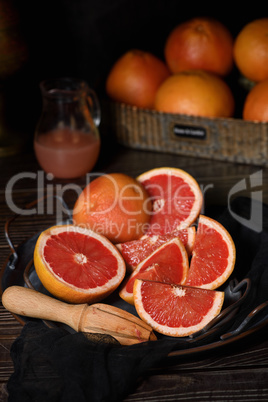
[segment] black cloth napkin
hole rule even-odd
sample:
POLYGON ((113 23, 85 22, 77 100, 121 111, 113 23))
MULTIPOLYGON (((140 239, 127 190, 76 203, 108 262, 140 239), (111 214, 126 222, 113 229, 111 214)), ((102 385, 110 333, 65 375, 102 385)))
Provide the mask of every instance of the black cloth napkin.
POLYGON ((82 333, 68 334, 65 330, 48 328, 41 322, 26 323, 23 329, 21 335, 14 343, 11 350, 11 355, 14 361, 15 371, 8 383, 9 401, 24 402, 58 402, 119 401, 132 390, 138 378, 160 361, 162 357, 167 355, 171 347, 167 344, 162 347, 156 347, 156 342, 147 343, 125 347, 120 345, 109 336, 91 339, 82 333))
MULTIPOLYGON (((11 353, 14 364, 14 372, 8 382, 9 402, 74 402, 91 402, 120 401, 135 389, 139 379, 146 374, 148 370, 162 363, 171 351, 193 347, 183 339, 160 337, 159 341, 130 346, 122 346, 110 337, 87 336, 81 333, 70 333, 62 327, 48 328, 43 322, 34 320, 26 323, 19 338, 12 344, 11 353)), ((248 277, 251 281, 250 291, 239 311, 230 322, 228 330, 236 329, 240 324, 255 307, 267 300, 268 276, 268 206, 250 199, 241 197, 234 200, 228 208, 209 207, 205 214, 216 219, 222 223, 230 233, 235 243, 237 252, 236 266, 233 275, 238 281, 248 277)), ((268 312, 266 307, 258 316, 258 320, 267 320, 268 312)), ((208 339, 202 339, 193 345, 207 345, 208 339)), ((210 338, 209 342, 214 342, 219 340, 217 333, 217 339, 210 338)))

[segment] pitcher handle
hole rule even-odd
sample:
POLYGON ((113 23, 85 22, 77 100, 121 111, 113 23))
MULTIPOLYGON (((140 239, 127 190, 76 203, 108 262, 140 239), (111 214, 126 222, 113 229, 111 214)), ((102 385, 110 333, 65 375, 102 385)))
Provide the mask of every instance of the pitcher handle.
POLYGON ((87 99, 89 108, 95 125, 97 128, 100 124, 101 118, 101 111, 99 101, 97 96, 94 90, 90 88, 89 87, 87 92, 88 94, 87 99))

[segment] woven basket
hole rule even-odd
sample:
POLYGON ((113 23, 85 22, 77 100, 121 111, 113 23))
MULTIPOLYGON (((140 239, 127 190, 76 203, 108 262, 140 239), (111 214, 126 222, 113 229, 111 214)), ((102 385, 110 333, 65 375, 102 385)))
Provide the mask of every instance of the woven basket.
POLYGON ((156 151, 184 155, 227 161, 264 166, 268 166, 268 124, 264 123, 248 122, 241 119, 227 118, 208 118, 171 114, 142 109, 119 103, 110 102, 111 111, 110 115, 112 119, 111 123, 116 134, 118 142, 126 146, 137 149, 156 151))

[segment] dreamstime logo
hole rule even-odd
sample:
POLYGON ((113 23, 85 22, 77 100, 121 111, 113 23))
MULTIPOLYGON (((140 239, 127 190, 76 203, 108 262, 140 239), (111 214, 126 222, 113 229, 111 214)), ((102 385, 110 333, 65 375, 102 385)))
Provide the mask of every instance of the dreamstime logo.
MULTIPOLYGON (((74 211, 70 210, 64 200, 68 191, 74 192, 77 198, 82 192, 82 188, 78 185, 74 183, 58 184, 53 183, 53 175, 47 174, 40 170, 36 173, 30 172, 22 172, 14 176, 8 181, 5 191, 6 202, 9 208, 14 214, 30 216, 37 214, 48 215, 55 215, 56 223, 62 222, 67 214, 70 218, 74 211), (15 189, 20 180, 34 180, 36 184, 38 202, 26 208, 20 208, 14 201, 15 189), (53 199, 61 201, 54 204, 53 199)), ((129 184, 119 189, 115 180, 108 175, 100 173, 91 173, 87 175, 85 187, 94 179, 103 175, 110 179, 112 188, 114 192, 114 198, 111 203, 107 205, 106 209, 98 213, 101 214, 106 214, 115 207, 119 208, 125 214, 129 215, 130 230, 135 223, 135 215, 139 214, 142 210, 132 210, 129 206, 129 201, 141 201, 141 209, 147 213, 162 213, 168 217, 178 210, 181 215, 188 216, 189 212, 194 204, 195 196, 189 196, 189 192, 185 191, 185 184, 175 187, 167 177, 166 190, 163 194, 163 188, 157 184, 152 184, 149 190, 152 195, 149 200, 143 200, 143 195, 139 187, 136 187, 134 195, 130 196, 128 192, 129 184), (153 201, 153 212, 149 207, 150 201, 153 201), (171 200, 169 203, 166 202, 167 198, 171 200)), ((241 224, 257 232, 261 232, 263 223, 262 199, 263 195, 262 191, 263 177, 262 171, 260 170, 241 180, 234 185, 230 190, 226 201, 230 213, 233 218, 241 224), (232 200, 245 191, 250 193, 250 216, 246 218, 233 209, 232 200)), ((205 202, 205 193, 210 189, 215 190, 213 183, 205 186, 200 184, 201 191, 205 202)), ((104 229, 97 224, 96 231, 101 231, 104 229)), ((116 227, 114 229, 120 232, 120 228, 116 227)), ((166 222, 171 223, 167 218, 166 222)), ((90 205, 88 205, 89 211, 90 213, 90 205)))

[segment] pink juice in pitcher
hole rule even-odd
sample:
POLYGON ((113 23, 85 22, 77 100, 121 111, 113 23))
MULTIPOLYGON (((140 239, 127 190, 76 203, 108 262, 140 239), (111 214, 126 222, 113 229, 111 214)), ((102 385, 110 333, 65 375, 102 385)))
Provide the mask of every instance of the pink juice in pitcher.
POLYGON ((97 161, 100 150, 100 139, 90 133, 85 133, 81 131, 71 129, 67 127, 52 130, 43 134, 40 133, 34 141, 34 148, 37 160, 45 172, 51 173, 58 178, 77 178, 91 171, 97 161))

